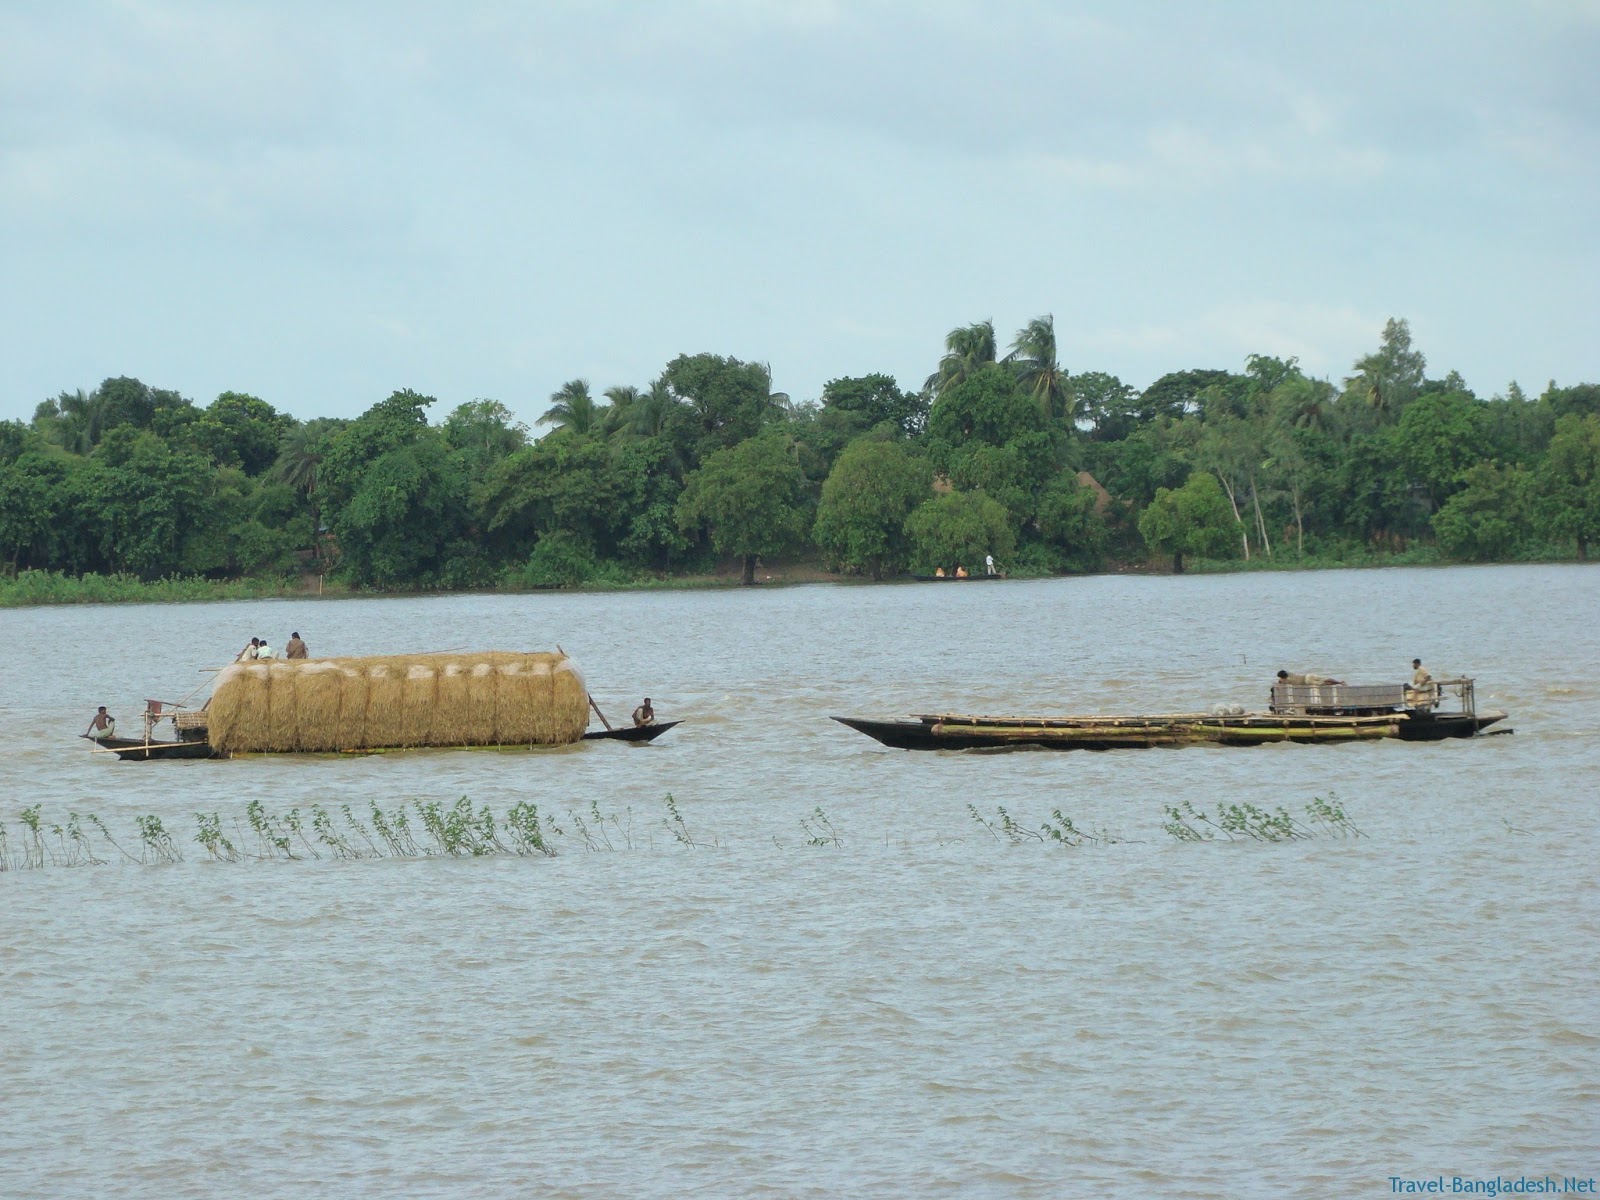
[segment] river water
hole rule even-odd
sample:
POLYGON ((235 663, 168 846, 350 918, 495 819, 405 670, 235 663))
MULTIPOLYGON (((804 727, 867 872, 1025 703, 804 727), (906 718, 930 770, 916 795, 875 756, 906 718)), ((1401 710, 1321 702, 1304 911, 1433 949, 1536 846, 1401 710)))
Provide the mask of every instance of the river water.
POLYGON ((0 1195, 29 1196, 1383 1196, 1402 1178, 1600 1175, 1600 958, 1595 781, 1600 778, 1600 567, 1546 566, 611 594, 267 602, 3 610, 1 809, 11 864, 0 883, 0 1195), (614 721, 649 693, 661 718, 687 722, 649 748, 599 744, 518 754, 448 752, 125 765, 74 740, 99 702, 135 729, 142 697, 179 698, 255 634, 280 646, 297 628, 317 655, 564 646, 614 721), (1435 675, 1476 675, 1480 706, 1508 709, 1516 735, 1447 743, 1054 753, 910 753, 886 749, 826 718, 946 709, 1006 713, 1186 711, 1225 701, 1259 706, 1278 667, 1397 682, 1419 654, 1435 675), (498 811, 531 800, 548 819, 556 857, 208 860, 193 814, 217 812, 235 838, 252 799, 271 812, 462 798, 498 811), (1177 842, 1163 830, 1165 804, 1304 806, 1333 794, 1368 837, 1287 842, 1177 842), (92 812, 138 856, 137 817, 160 816, 184 862, 22 866, 23 809, 39 803, 45 825, 92 812), (998 827, 1000 808, 1030 831, 1061 814, 1121 840, 1073 846, 993 835, 967 807, 998 827))

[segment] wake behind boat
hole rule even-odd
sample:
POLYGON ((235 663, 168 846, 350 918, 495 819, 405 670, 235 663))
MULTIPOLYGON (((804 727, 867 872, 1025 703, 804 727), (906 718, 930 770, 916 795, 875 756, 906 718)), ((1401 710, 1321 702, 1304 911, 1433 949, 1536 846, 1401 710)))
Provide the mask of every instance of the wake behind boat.
POLYGON ((1223 707, 1202 713, 1028 717, 952 714, 917 714, 907 720, 875 720, 836 716, 835 720, 893 748, 954 750, 1032 746, 1053 749, 1103 750, 1210 744, 1238 746, 1275 742, 1334 743, 1391 738, 1406 741, 1434 741, 1475 736, 1508 716, 1503 710, 1476 711, 1473 679, 1461 678, 1431 683, 1423 690, 1402 685, 1276 684, 1267 713, 1252 713, 1223 707))

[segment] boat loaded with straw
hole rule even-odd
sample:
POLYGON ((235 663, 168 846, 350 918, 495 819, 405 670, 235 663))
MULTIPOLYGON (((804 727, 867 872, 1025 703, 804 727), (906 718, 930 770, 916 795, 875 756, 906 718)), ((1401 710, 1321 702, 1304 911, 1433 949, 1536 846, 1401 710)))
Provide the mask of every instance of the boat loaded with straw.
POLYGON ((235 663, 219 672, 210 699, 201 710, 147 711, 144 739, 101 738, 100 745, 124 758, 230 757, 243 754, 280 753, 378 752, 420 748, 521 748, 564 745, 592 737, 645 742, 677 723, 586 733, 592 701, 578 667, 564 653, 492 651, 235 663), (156 740, 150 734, 155 725, 170 715, 176 739, 156 740))
POLYGON ((1209 744, 1240 746, 1277 742, 1336 743, 1391 738, 1407 741, 1433 741, 1474 736, 1507 717, 1505 711, 1477 711, 1472 678, 1432 681, 1424 690, 1403 685, 1275 684, 1267 713, 1250 713, 1237 706, 1221 706, 1204 713, 1022 717, 922 713, 907 721, 834 717, 838 721, 893 748, 951 750, 1024 747, 1102 750, 1209 744))

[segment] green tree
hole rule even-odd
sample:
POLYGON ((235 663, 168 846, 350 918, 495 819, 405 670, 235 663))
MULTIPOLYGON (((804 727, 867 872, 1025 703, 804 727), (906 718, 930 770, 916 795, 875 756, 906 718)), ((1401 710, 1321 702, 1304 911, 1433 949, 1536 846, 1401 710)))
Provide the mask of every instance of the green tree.
POLYGON ((1035 521, 1040 537, 1060 555, 1060 564, 1081 571, 1096 570, 1102 565, 1108 541, 1108 527, 1098 508, 1099 497, 1095 491, 1078 483, 1072 476, 1062 474, 1052 481, 1039 498, 1035 521))
POLYGON ((1574 541, 1580 559, 1587 559, 1590 543, 1600 538, 1600 415, 1569 413, 1559 418, 1544 461, 1537 476, 1541 498, 1538 505, 1541 524, 1552 538, 1574 541))
POLYGON ((911 512, 931 494, 932 470, 925 460, 911 456, 899 443, 860 440, 847 447, 837 460, 822 489, 815 530, 816 543, 838 564, 849 571, 870 573, 875 580, 904 569, 911 545, 905 527, 911 512))
POLYGON ((947 389, 964 381, 975 373, 997 361, 997 344, 992 320, 985 320, 950 331, 946 338, 946 351, 936 371, 928 378, 925 387, 937 400, 947 389))
POLYGON ((451 558, 466 553, 461 544, 467 531, 467 481, 439 431, 428 426, 426 411, 436 400, 407 389, 392 394, 326 440, 319 471, 324 501, 339 548, 341 570, 357 583, 393 587, 421 587, 443 580, 451 558))
POLYGON ((893 377, 882 374, 870 374, 865 376, 834 379, 825 384, 821 398, 824 411, 847 413, 857 419, 852 426, 858 433, 886 424, 893 426, 898 436, 909 439, 919 436, 926 427, 929 405, 926 395, 903 392, 893 377))
POLYGON ((977 441, 992 446, 1002 446, 1026 434, 1044 432, 1045 423, 1037 407, 1019 385, 1014 374, 993 363, 973 371, 959 382, 949 384, 940 392, 931 409, 928 430, 929 441, 952 450, 977 441))
POLYGON ((527 444, 529 431, 502 402, 490 399, 477 399, 458 406, 447 416, 441 427, 446 444, 460 456, 470 476, 479 479, 491 468, 527 444))
POLYGON ((1067 374, 1059 365, 1057 343, 1052 314, 1047 314, 1030 321, 1016 336, 1005 362, 1012 365, 1024 390, 1037 404, 1043 417, 1050 422, 1065 422, 1072 427, 1075 415, 1071 410, 1072 393, 1067 385, 1067 374))
POLYGON ((1128 437, 1135 427, 1141 412, 1138 395, 1116 376, 1101 372, 1087 372, 1067 377, 1066 387, 1070 395, 1067 406, 1075 421, 1087 423, 1094 438, 1100 441, 1116 441, 1128 437))
POLYGON ((207 523, 206 500, 213 468, 198 454, 173 451, 161 437, 126 424, 107 430, 93 457, 69 478, 74 509, 72 519, 86 531, 86 541, 99 568, 134 573, 147 580, 179 573, 184 569, 184 542, 207 523))
POLYGON ((225 391, 205 410, 197 410, 192 418, 177 425, 167 437, 206 455, 220 467, 240 467, 249 476, 260 475, 275 463, 283 437, 297 424, 292 417, 280 413, 270 404, 253 396, 225 391))
POLYGON ((601 430, 605 415, 602 407, 593 399, 587 379, 574 379, 565 383, 551 395, 551 407, 538 419, 537 424, 553 424, 558 432, 565 432, 575 435, 584 435, 601 430))
POLYGON ((680 355, 667 365, 662 378, 672 394, 686 402, 693 447, 690 461, 699 461, 716 450, 732 446, 759 434, 764 428, 782 418, 790 399, 786 394, 773 391, 770 366, 763 363, 749 363, 710 354, 680 355))
POLYGON ((1462 475, 1462 485, 1433 516, 1431 523, 1442 549, 1453 557, 1481 561, 1503 560, 1512 556, 1525 540, 1529 531, 1529 507, 1531 479, 1527 472, 1517 467, 1501 470, 1492 463, 1480 462, 1467 469, 1462 475))
POLYGON ((715 552, 742 558, 742 583, 753 584, 756 557, 780 553, 798 539, 809 525, 804 476, 786 440, 774 433, 714 452, 688 478, 677 504, 678 524, 686 533, 706 529, 715 552))
POLYGON ((13 576, 24 561, 31 565, 47 543, 52 526, 59 517, 58 485, 60 472, 44 455, 29 451, 20 454, 10 461, 0 460, 0 554, 13 576))
POLYGON ((1417 398, 1402 411, 1394 431, 1396 450, 1410 481, 1424 492, 1432 508, 1440 507, 1462 484, 1467 470, 1489 457, 1490 446, 1488 414, 1484 405, 1463 395, 1431 393, 1417 398))
POLYGON ((1384 420, 1395 420, 1422 388, 1426 361, 1422 353, 1412 348, 1410 327, 1406 320, 1391 318, 1385 324, 1378 350, 1357 360, 1354 374, 1345 380, 1345 394, 1365 403, 1384 420))
POLYGON ((968 570, 977 569, 989 553, 1003 563, 1014 553, 1016 544, 1009 512, 999 502, 979 492, 950 492, 928 499, 912 513, 907 522, 915 562, 930 570, 940 566, 950 569, 971 564, 968 570))
POLYGON ((1182 573, 1184 556, 1224 557, 1231 542, 1235 521, 1229 504, 1217 479, 1205 471, 1196 471, 1180 489, 1159 488, 1154 501, 1140 514, 1138 529, 1152 551, 1173 555, 1175 573, 1182 573))

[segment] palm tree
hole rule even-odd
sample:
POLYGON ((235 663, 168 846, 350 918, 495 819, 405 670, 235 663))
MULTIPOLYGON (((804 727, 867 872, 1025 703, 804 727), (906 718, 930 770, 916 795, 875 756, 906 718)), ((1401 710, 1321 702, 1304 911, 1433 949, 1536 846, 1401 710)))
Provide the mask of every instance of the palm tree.
POLYGON ((1356 373, 1344 381, 1346 394, 1362 399, 1384 419, 1394 419, 1402 408, 1415 396, 1423 383, 1426 361, 1422 353, 1412 349, 1409 325, 1405 319, 1390 318, 1385 325, 1379 350, 1358 359, 1354 365, 1356 373))
POLYGON ((53 439, 67 451, 80 455, 88 455, 98 443, 104 430, 105 402, 98 389, 91 394, 79 389, 72 393, 62 391, 55 401, 46 403, 55 411, 52 417, 53 439))
POLYGON ((273 478, 295 490, 305 492, 312 528, 312 548, 314 557, 320 561, 322 545, 319 487, 321 466, 323 461, 325 422, 313 421, 298 424, 286 432, 280 441, 279 452, 271 472, 273 478))
POLYGON ((537 424, 555 424, 557 431, 565 430, 578 435, 586 434, 597 429, 603 420, 603 412, 590 393, 588 381, 580 378, 568 381, 551 395, 552 406, 537 420, 537 424))
POLYGON ((937 397, 946 388, 964 380, 983 366, 997 361, 997 351, 992 320, 986 320, 950 331, 946 339, 946 353, 940 361, 939 369, 927 379, 926 387, 937 397))
POLYGON ((1058 364, 1056 336, 1053 325, 1053 313, 1033 319, 1019 332, 1005 361, 1014 365, 1020 382, 1038 404, 1047 421, 1068 416, 1069 400, 1066 372, 1058 364))
POLYGON ((631 418, 631 410, 640 401, 642 394, 639 388, 631 385, 618 385, 606 389, 603 394, 609 403, 605 409, 604 431, 607 437, 613 437, 626 431, 631 418))

